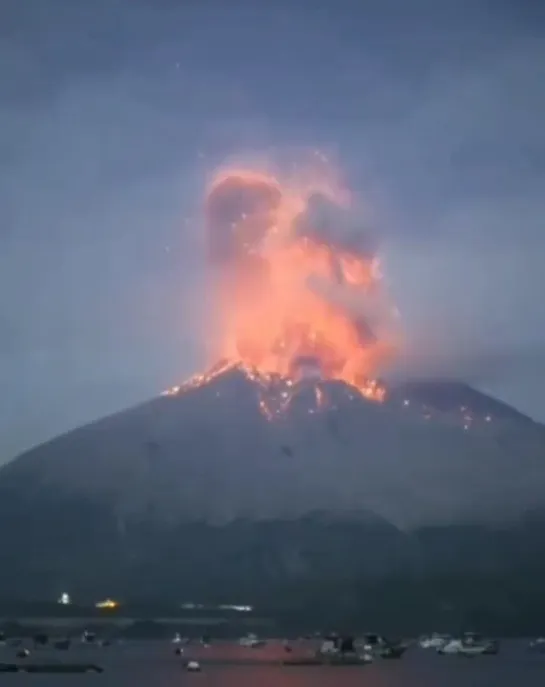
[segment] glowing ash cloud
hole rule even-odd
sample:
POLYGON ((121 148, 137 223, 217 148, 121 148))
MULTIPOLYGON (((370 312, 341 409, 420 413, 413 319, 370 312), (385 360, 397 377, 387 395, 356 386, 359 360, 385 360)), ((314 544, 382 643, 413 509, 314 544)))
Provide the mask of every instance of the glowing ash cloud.
MULTIPOLYGON (((344 240, 343 233, 335 225, 335 218, 348 211, 350 198, 330 174, 309 173, 305 178, 283 178, 251 168, 225 168, 216 173, 207 190, 203 207, 218 336, 211 363, 223 362, 217 370, 236 365, 265 385, 273 378, 292 382, 314 373, 325 379, 341 380, 353 386, 365 397, 380 402, 386 390, 376 379, 381 369, 391 360, 397 345, 391 324, 395 312, 384 293, 377 259, 372 253, 344 240)), ((201 384, 215 376, 214 372, 197 377, 189 382, 190 386, 201 384)))

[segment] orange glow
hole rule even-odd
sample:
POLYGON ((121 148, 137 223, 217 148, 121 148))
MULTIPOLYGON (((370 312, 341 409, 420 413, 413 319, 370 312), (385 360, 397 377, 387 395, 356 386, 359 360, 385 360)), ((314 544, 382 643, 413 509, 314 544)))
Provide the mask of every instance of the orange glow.
POLYGON ((98 602, 95 604, 96 608, 107 609, 113 609, 118 607, 120 603, 111 599, 106 599, 106 600, 98 602))
MULTIPOLYGON (((328 172, 312 173, 305 178, 282 180, 258 169, 222 169, 213 177, 205 195, 204 212, 214 297, 217 334, 213 360, 228 361, 180 386, 164 392, 167 396, 203 384, 230 367, 237 366, 261 384, 274 375, 288 382, 288 389, 302 377, 309 366, 316 368, 321 378, 343 381, 356 388, 362 396, 375 401, 384 400, 385 388, 375 379, 381 367, 390 360, 396 348, 395 341, 381 324, 394 312, 384 298, 378 261, 375 257, 334 244, 308 227, 312 200, 318 195, 340 208, 348 208, 349 197, 328 172), (306 231, 300 230, 303 217, 308 222, 306 231)), ((266 398, 262 396, 261 409, 266 416, 272 416, 266 398)), ((325 404, 323 391, 316 390, 316 403, 319 408, 325 404)), ((290 400, 286 391, 279 404, 286 408, 290 400)), ((335 236, 336 227, 328 227, 335 236)))

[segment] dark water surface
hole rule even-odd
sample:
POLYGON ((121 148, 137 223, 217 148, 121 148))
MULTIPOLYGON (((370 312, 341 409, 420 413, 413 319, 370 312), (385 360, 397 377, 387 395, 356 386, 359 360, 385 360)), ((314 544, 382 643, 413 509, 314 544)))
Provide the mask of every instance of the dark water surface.
MULTIPOLYGON (((148 642, 135 642, 105 648, 83 647, 64 652, 41 650, 33 652, 29 660, 35 661, 53 659, 94 662, 104 666, 105 672, 101 674, 65 675, 45 675, 1 674, 0 681, 1 686, 38 684, 42 687, 99 685, 103 687, 173 687, 178 685, 204 687, 545 687, 545 656, 533 655, 526 652, 524 643, 504 642, 499 655, 470 658, 442 657, 432 652, 413 648, 400 660, 380 660, 370 666, 333 668, 319 667, 286 667, 265 665, 231 666, 203 666, 202 673, 192 674, 185 672, 182 663, 183 659, 173 653, 174 647, 168 643, 148 642)), ((4 649, 0 654, 0 661, 13 661, 14 649, 4 649)), ((255 653, 235 647, 233 653, 254 657, 255 653)), ((207 655, 214 658, 214 646, 207 655)), ((186 649, 187 657, 192 655, 191 649, 186 649)))

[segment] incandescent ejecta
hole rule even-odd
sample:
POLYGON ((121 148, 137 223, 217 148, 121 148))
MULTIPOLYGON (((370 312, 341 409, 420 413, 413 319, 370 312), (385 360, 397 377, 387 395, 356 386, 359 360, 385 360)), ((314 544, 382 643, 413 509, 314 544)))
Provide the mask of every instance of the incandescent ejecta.
MULTIPOLYGON (((344 381, 368 399, 381 402, 387 392, 377 376, 391 360, 399 344, 395 324, 395 310, 387 297, 381 277, 378 259, 364 244, 364 234, 348 236, 343 232, 342 219, 350 210, 350 198, 331 174, 312 172, 296 178, 270 174, 250 167, 221 169, 213 177, 206 191, 203 208, 211 286, 214 297, 215 342, 210 371, 164 393, 171 395, 204 383, 225 370, 236 366, 264 388, 280 383, 288 390, 307 377, 344 381)), ((284 391, 284 402, 289 404, 289 391, 284 391)), ((262 409, 269 415, 264 395, 262 409)))

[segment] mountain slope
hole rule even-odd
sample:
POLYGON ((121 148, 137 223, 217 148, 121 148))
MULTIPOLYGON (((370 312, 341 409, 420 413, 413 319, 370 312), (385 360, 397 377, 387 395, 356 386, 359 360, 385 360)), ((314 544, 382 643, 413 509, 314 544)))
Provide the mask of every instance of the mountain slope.
POLYGON ((352 606, 358 597, 358 585, 392 576, 408 580, 433 575, 517 574, 542 559, 532 543, 542 525, 517 525, 524 512, 543 506, 545 498, 544 428, 515 412, 501 415, 495 401, 469 388, 422 385, 393 389, 386 404, 368 402, 342 383, 306 381, 299 386, 288 407, 269 422, 260 410, 263 389, 235 369, 183 394, 162 397, 78 429, 23 454, 0 471, 0 584, 6 593, 50 597, 66 589, 83 594, 153 595, 157 590, 173 599, 182 592, 196 598, 247 599, 296 599, 312 587, 323 599, 326 588, 335 599, 342 589, 349 589, 352 606), (468 430, 457 404, 468 405, 479 403, 468 430), (438 403, 434 394, 456 400, 449 405, 438 403))
MULTIPOLYGON (((398 402, 396 393, 383 405, 364 400, 341 383, 320 383, 329 405, 321 410, 313 407, 314 382, 302 385, 286 413, 269 423, 259 411, 257 386, 237 371, 230 371, 208 384, 178 396, 163 397, 74 431, 27 452, 0 471, 0 499, 5 490, 24 486, 27 493, 49 488, 75 495, 99 496, 113 505, 119 517, 148 510, 167 520, 198 519, 219 523, 246 517, 257 519, 298 517, 308 512, 367 509, 403 528, 427 522, 451 522, 470 518, 505 519, 545 501, 544 432, 541 426, 524 419, 473 422, 470 431, 465 431, 456 414, 443 411, 430 419, 416 404, 421 397, 414 393, 409 408, 398 402)), ((470 390, 486 408, 486 396, 470 390)))

